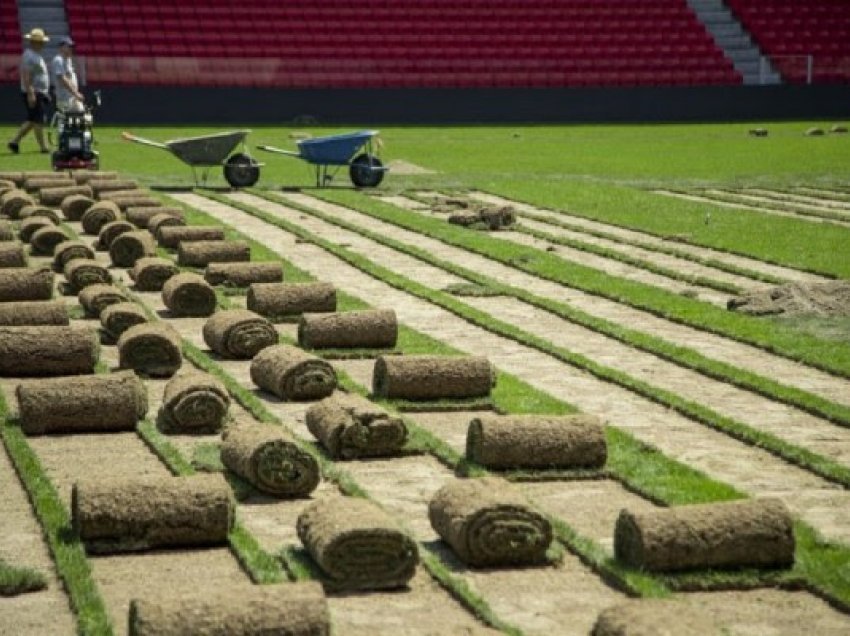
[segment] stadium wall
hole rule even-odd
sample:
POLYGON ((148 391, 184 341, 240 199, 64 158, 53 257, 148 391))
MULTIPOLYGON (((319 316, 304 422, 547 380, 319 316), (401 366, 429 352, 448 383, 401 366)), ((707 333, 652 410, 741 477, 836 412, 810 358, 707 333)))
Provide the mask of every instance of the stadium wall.
MULTIPOLYGON (((850 119, 850 85, 818 85, 814 86, 743 86, 529 89, 320 89, 289 90, 253 88, 155 87, 101 86, 104 104, 97 116, 98 123, 147 124, 268 124, 309 123, 311 118, 322 124, 438 124, 565 123, 621 122, 626 123, 739 121, 798 119, 850 119)), ((17 86, 0 86, 0 121, 17 122, 24 118, 17 86)))

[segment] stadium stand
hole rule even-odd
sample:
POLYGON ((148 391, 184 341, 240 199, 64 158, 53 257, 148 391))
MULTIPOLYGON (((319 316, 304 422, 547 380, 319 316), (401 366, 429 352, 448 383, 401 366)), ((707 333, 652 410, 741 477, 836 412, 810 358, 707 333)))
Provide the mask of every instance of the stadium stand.
POLYGON ((245 4, 224 0, 125 0, 117 3, 98 0, 67 0, 65 8, 78 55, 84 58, 88 82, 102 84, 145 85, 250 86, 301 88, 326 87, 519 87, 728 85, 740 84, 742 78, 683 0, 375 0, 365 3, 348 0, 256 0, 245 4))
POLYGON ((748 30, 764 52, 769 55, 785 80, 791 83, 806 83, 810 78, 813 83, 850 83, 850 2, 844 0, 726 0, 729 6, 748 30))

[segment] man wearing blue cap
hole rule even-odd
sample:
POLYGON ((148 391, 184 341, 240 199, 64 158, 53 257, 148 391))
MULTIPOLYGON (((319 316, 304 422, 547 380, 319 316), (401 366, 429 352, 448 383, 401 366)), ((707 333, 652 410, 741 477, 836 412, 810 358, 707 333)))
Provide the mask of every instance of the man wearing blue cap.
POLYGON ((70 37, 63 37, 59 42, 58 54, 53 59, 50 67, 52 84, 55 88, 56 106, 59 111, 66 112, 81 112, 84 107, 84 99, 78 88, 77 78, 72 59, 74 42, 70 37))
POLYGON ((19 150, 19 145, 24 136, 32 130, 43 153, 50 152, 44 140, 43 127, 46 120, 46 108, 49 104, 49 78, 45 62, 40 54, 45 44, 49 39, 41 28, 35 28, 24 37, 29 43, 22 56, 20 70, 20 85, 24 103, 27 113, 27 119, 20 127, 16 134, 7 145, 10 151, 17 154, 19 150))

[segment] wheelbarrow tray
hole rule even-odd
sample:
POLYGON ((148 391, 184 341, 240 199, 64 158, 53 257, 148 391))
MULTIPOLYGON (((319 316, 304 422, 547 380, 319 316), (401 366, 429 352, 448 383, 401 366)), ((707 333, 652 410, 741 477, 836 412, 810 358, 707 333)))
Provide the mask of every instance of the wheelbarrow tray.
POLYGON ((335 165, 339 166, 348 165, 361 147, 379 132, 370 130, 337 135, 327 136, 298 141, 299 157, 311 164, 324 165, 335 165))
POLYGON ((166 147, 179 159, 191 166, 214 166, 223 164, 234 149, 245 140, 250 131, 233 131, 194 137, 169 140, 165 142, 166 147))

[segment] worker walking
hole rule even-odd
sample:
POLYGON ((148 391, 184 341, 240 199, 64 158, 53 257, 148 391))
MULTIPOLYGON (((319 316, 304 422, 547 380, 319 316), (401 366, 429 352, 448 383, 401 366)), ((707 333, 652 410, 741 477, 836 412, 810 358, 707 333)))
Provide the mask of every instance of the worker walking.
POLYGON ((72 112, 82 112, 84 108, 84 99, 78 88, 78 83, 73 61, 73 51, 74 41, 69 37, 63 37, 59 42, 58 53, 51 62, 50 68, 51 74, 51 82, 55 89, 56 109, 63 113, 72 112))
POLYGON ((35 28, 25 37, 29 44, 22 56, 20 68, 20 85, 24 103, 26 108, 27 118, 8 145, 9 151, 18 154, 20 141, 32 130, 43 154, 50 151, 45 143, 43 127, 46 122, 46 109, 50 102, 49 93, 49 78, 46 64, 40 53, 49 39, 41 28, 35 28))

